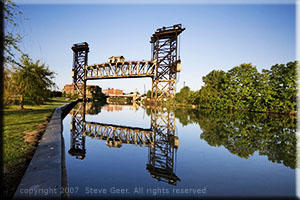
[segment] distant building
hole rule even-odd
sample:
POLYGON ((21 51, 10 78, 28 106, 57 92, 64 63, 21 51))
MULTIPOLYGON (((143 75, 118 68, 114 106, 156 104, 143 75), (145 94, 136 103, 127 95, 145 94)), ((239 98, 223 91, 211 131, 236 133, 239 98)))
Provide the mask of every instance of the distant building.
POLYGON ((115 105, 109 104, 107 105, 102 108, 103 110, 107 110, 108 112, 117 111, 122 111, 123 107, 119 105, 115 105))
POLYGON ((107 96, 116 96, 123 95, 123 90, 111 88, 112 89, 109 88, 107 89, 103 89, 102 92, 107 96))
POLYGON ((120 62, 124 62, 125 58, 122 56, 113 56, 109 58, 108 59, 109 63, 115 63, 120 62))
MULTIPOLYGON (((75 89, 73 84, 66 84, 62 90, 62 93, 71 94, 77 93, 77 91, 75 89)), ((87 85, 86 88, 86 96, 87 98, 91 98, 92 97, 90 92, 89 89, 94 87, 95 88, 98 90, 102 91, 102 88, 97 85, 87 85)))
POLYGON ((66 84, 62 90, 62 93, 66 92, 64 93, 68 94, 74 94, 76 91, 74 88, 73 84, 66 84))

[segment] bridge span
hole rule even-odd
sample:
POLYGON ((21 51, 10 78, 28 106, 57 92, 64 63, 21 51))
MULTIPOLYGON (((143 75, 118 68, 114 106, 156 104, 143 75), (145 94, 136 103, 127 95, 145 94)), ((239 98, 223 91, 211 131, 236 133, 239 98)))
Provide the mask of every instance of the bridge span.
POLYGON ((131 144, 147 146, 153 146, 154 144, 154 132, 150 129, 146 129, 134 127, 122 126, 101 123, 89 122, 84 122, 84 125, 85 129, 83 133, 84 136, 87 136, 96 139, 102 140, 106 140, 108 146, 109 145, 110 146, 126 144, 131 144))
POLYGON ((154 77, 157 64, 156 66, 156 61, 125 61, 123 62, 119 62, 113 63, 109 62, 101 64, 97 64, 88 66, 85 66, 86 73, 85 78, 86 80, 101 79, 123 78, 131 78, 150 77, 154 77))

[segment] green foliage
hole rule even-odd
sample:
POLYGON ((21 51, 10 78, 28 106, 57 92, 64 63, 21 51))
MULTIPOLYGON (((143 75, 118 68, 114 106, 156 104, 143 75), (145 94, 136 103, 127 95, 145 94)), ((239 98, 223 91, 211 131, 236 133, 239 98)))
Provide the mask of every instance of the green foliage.
MULTIPOLYGON (((227 72, 221 71, 211 71, 208 75, 203 77, 203 82, 206 84, 199 90, 199 103, 201 108, 210 108, 220 110, 239 110, 263 112, 274 112, 287 113, 296 111, 296 92, 297 70, 299 66, 297 61, 293 62, 290 62, 285 65, 283 64, 279 65, 277 64, 271 67, 271 70, 263 70, 261 74, 257 70, 251 63, 247 64, 242 64, 231 69, 227 72)), ((187 99, 191 95, 187 95, 187 99)), ((176 101, 183 101, 179 99, 176 101)))
POLYGON ((180 92, 176 94, 174 99, 169 99, 167 104, 178 105, 199 105, 200 108, 206 108, 218 110, 231 110, 248 111, 263 112, 286 113, 296 113, 297 75, 297 70, 299 69, 299 65, 297 61, 293 62, 290 62, 285 65, 283 64, 272 66, 270 70, 263 69, 261 73, 257 71, 256 67, 251 64, 242 64, 233 68, 226 72, 219 70, 214 70, 202 78, 202 79, 205 84, 199 91, 191 91, 188 86, 183 87, 180 92))
POLYGON ((190 92, 190 88, 187 86, 186 86, 182 88, 179 93, 176 93, 175 98, 176 101, 180 103, 188 103, 188 97, 190 92))
POLYGON ((243 158, 248 158, 258 151, 260 155, 266 155, 270 161, 277 163, 281 163, 293 169, 297 168, 296 167, 297 150, 296 146, 297 142, 296 133, 296 118, 282 115, 259 113, 227 112, 215 110, 202 109, 200 110, 191 110, 176 108, 175 115, 183 125, 193 124, 198 124, 202 131, 200 138, 205 140, 210 146, 223 146, 231 153, 243 158))
POLYGON ((125 104, 132 104, 133 98, 134 97, 125 97, 115 96, 111 96, 109 97, 108 98, 108 102, 116 104, 124 105, 125 104))
POLYGON ((19 96, 16 94, 14 84, 13 84, 14 82, 12 78, 13 72, 11 69, 5 68, 4 67, 3 86, 3 101, 4 105, 14 104, 18 102, 19 100, 19 96))
POLYGON ((272 96, 271 103, 272 109, 277 110, 281 112, 284 112, 289 110, 294 111, 296 111, 296 96, 297 90, 296 92, 297 82, 297 72, 299 69, 299 65, 297 61, 293 62, 290 62, 285 65, 283 64, 278 65, 278 64, 275 65, 271 67, 271 70, 264 70, 264 73, 269 77, 268 82, 269 87, 270 85, 271 93, 271 98, 272 96))
POLYGON ((96 100, 98 101, 105 102, 106 100, 105 94, 103 93, 102 92, 100 88, 100 87, 91 86, 91 87, 88 88, 88 89, 92 96, 92 100, 94 101, 96 100))
POLYGON ((20 97, 20 101, 21 109, 23 108, 24 99, 25 97, 32 101, 36 104, 39 105, 45 102, 50 95, 50 89, 56 85, 52 80, 54 77, 54 72, 50 71, 48 67, 44 64, 40 64, 40 62, 38 59, 35 63, 30 59, 28 55, 24 54, 21 59, 21 64, 13 67, 13 71, 10 71, 10 74, 5 81, 9 90, 6 90, 12 93, 9 95, 16 95, 20 97))
POLYGON ((259 74, 255 66, 252 66, 252 64, 242 64, 242 65, 235 67, 227 72, 225 78, 223 86, 220 91, 221 95, 227 99, 227 104, 229 109, 244 110, 252 110, 254 102, 256 101, 256 97, 258 97, 258 92, 256 88, 257 83, 259 80, 259 74))
POLYGON ((181 104, 192 104, 194 105, 199 104, 199 98, 200 96, 199 91, 191 91, 189 87, 187 86, 186 86, 182 88, 179 93, 176 93, 175 98, 174 97, 175 102, 172 102, 172 101, 170 98, 168 102, 172 104, 174 103, 181 104))
POLYGON ((97 114, 101 112, 101 108, 105 105, 105 102, 101 101, 91 101, 93 102, 89 103, 86 105, 87 113, 93 115, 97 114))
POLYGON ((74 92, 76 93, 68 93, 66 94, 66 98, 68 98, 74 100, 78 99, 78 93, 74 92))
POLYGON ((17 17, 23 17, 24 19, 23 14, 20 10, 19 11, 17 6, 13 1, 9 0, 4 0, 0 3, 3 4, 4 22, 4 31, 5 31, 3 39, 4 43, 4 63, 17 63, 15 53, 17 52, 22 53, 22 52, 19 47, 19 44, 22 38, 22 36, 15 30, 18 30, 19 26, 16 21, 17 21, 17 17))

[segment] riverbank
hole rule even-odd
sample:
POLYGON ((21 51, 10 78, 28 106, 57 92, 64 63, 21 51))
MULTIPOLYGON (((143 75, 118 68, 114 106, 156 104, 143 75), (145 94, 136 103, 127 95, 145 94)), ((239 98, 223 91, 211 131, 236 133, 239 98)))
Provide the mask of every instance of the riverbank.
POLYGON ((3 110, 4 117, 3 136, 3 177, 2 182, 3 184, 1 189, 5 197, 11 198, 19 184, 26 169, 33 155, 41 137, 47 126, 47 121, 49 121, 54 110, 57 107, 69 103, 63 98, 54 98, 47 102, 43 105, 37 106, 26 105, 24 110, 19 110, 19 106, 11 106, 3 110))

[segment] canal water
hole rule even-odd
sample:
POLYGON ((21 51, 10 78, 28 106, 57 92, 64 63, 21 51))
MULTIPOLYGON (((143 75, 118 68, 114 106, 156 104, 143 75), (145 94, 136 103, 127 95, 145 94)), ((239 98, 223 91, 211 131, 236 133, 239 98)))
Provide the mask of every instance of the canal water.
POLYGON ((106 105, 102 107, 89 103, 85 104, 79 103, 63 121, 63 134, 65 145, 66 164, 70 197, 148 197, 275 197, 295 197, 296 139, 296 119, 286 116, 255 114, 214 112, 209 110, 199 111, 194 110, 158 108, 154 109, 123 105, 106 105))

